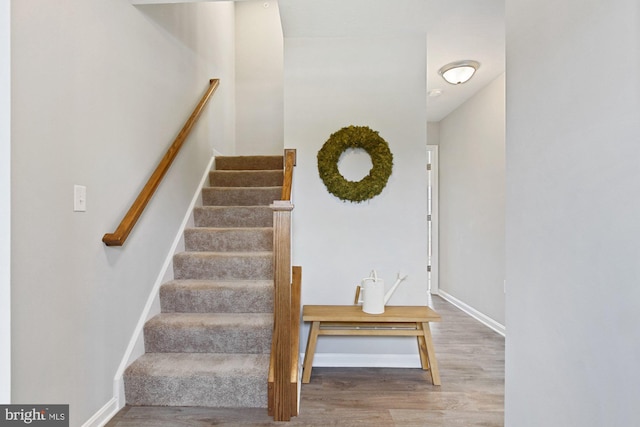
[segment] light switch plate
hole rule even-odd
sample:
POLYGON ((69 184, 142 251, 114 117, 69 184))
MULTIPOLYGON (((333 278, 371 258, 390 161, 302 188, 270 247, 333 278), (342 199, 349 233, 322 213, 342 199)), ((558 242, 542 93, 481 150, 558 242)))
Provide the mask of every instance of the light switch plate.
POLYGON ((86 187, 79 185, 74 185, 74 212, 86 212, 86 187))

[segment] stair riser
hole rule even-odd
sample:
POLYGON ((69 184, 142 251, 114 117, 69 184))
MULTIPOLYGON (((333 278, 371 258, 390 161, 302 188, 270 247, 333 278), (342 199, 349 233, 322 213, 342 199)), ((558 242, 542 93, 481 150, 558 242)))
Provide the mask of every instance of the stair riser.
POLYGON ((283 186, 283 170, 271 170, 269 171, 211 171, 209 176, 210 187, 260 187, 283 186))
POLYGON ((232 407, 237 408, 252 407, 267 408, 267 383, 266 378, 253 378, 231 377, 214 378, 204 377, 171 378, 163 377, 127 377, 125 381, 125 393, 128 405, 137 406, 188 406, 211 407, 232 407))
POLYGON ((215 158, 215 170, 264 170, 283 169, 284 160, 282 156, 220 156, 215 158))
POLYGON ((215 287, 196 287, 192 288, 163 285, 160 290, 160 300, 162 312, 167 313, 177 312, 182 313, 269 313, 273 312, 273 283, 262 286, 232 286, 234 285, 215 287))
POLYGON ((273 227, 273 210, 267 206, 255 206, 245 207, 199 207, 194 209, 194 221, 196 227, 273 227))
POLYGON ((272 251, 273 245, 273 229, 244 229, 236 230, 232 229, 218 230, 197 228, 185 230, 185 247, 187 251, 235 252, 264 251, 272 251))
POLYGON ((261 354, 270 353, 272 325, 249 328, 235 326, 220 326, 216 327, 203 325, 198 326, 192 325, 186 327, 178 325, 156 324, 150 326, 145 326, 144 331, 145 351, 149 353, 226 353, 261 354))
POLYGON ((239 188, 217 187, 209 187, 202 190, 203 206, 268 206, 272 204, 274 200, 281 200, 281 187, 239 188))
POLYGON ((273 278, 273 258, 271 254, 267 255, 227 256, 220 254, 212 255, 209 253, 192 253, 179 253, 174 256, 174 276, 176 280, 187 279, 216 280, 267 280, 273 278))

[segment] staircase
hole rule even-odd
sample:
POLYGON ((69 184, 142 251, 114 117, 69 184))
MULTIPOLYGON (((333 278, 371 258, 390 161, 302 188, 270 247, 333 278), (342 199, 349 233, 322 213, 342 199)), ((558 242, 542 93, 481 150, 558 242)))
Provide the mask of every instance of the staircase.
POLYGON ((283 178, 283 156, 248 156, 244 157, 216 157, 215 170, 210 172, 210 186, 202 189, 203 206, 193 211, 195 227, 184 231, 185 251, 174 256, 174 280, 162 285, 160 292, 161 313, 149 320, 144 327, 145 354, 128 367, 124 376, 126 400, 129 405, 232 407, 267 407, 267 384, 273 324, 273 213, 269 205, 281 197, 283 178))

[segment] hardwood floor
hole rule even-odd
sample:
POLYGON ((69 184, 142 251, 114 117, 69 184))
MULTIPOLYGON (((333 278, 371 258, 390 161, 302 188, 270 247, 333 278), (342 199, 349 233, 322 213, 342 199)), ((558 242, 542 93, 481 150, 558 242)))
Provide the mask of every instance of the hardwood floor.
POLYGON ((265 409, 243 408, 226 409, 171 407, 124 407, 105 427, 234 426, 401 426, 443 427, 500 427, 504 425, 504 338, 468 316, 439 297, 433 297, 430 304, 442 317, 442 322, 432 324, 432 333, 443 386, 432 386, 428 373, 419 369, 369 368, 314 368, 311 383, 302 386, 300 414, 288 423, 274 422, 266 413, 265 409))

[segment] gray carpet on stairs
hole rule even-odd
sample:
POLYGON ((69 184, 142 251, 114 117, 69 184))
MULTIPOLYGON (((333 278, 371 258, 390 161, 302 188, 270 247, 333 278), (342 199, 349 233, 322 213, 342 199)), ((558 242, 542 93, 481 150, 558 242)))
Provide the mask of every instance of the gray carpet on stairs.
POLYGON ((146 351, 152 353, 173 353, 186 352, 209 353, 266 353, 270 351, 273 322, 272 313, 162 313, 147 322, 144 329, 145 347, 146 351))
POLYGON ((203 206, 193 209, 195 227, 185 230, 185 251, 174 255, 174 279, 162 285, 160 291, 161 313, 148 321, 144 328, 145 354, 129 366, 125 373, 125 390, 127 405, 238 407, 266 407, 269 357, 273 324, 273 214, 268 205, 281 197, 283 156, 216 157, 215 170, 210 173, 210 187, 202 188, 203 206))
POLYGON ((209 175, 210 183, 211 187, 264 187, 281 186, 283 181, 283 170, 244 170, 240 171, 234 170, 222 170, 220 171, 211 171, 209 175))
POLYGON ((231 280, 235 279, 250 280, 268 279, 273 277, 273 252, 209 252, 195 251, 176 254, 174 258, 174 278, 179 279, 214 279, 231 280))
POLYGON ((147 353, 128 368, 125 389, 128 404, 143 406, 193 406, 216 407, 267 407, 267 376, 269 361, 269 354, 223 354, 201 353, 147 353))
POLYGON ((210 206, 230 206, 228 205, 241 206, 270 205, 275 200, 279 200, 281 193, 281 187, 209 187, 202 190, 203 204, 210 206))
POLYGON ((180 312, 191 313, 271 313, 273 309, 273 280, 242 281, 226 280, 189 280, 173 280, 162 285, 160 291, 161 308, 163 313, 180 312))
POLYGON ((194 219, 196 227, 273 227, 273 210, 268 206, 204 206, 194 208, 194 219))
POLYGON ((273 227, 235 228, 224 228, 200 227, 194 228, 186 229, 184 234, 185 240, 185 246, 187 251, 230 252, 265 251, 272 251, 273 247, 273 227))

